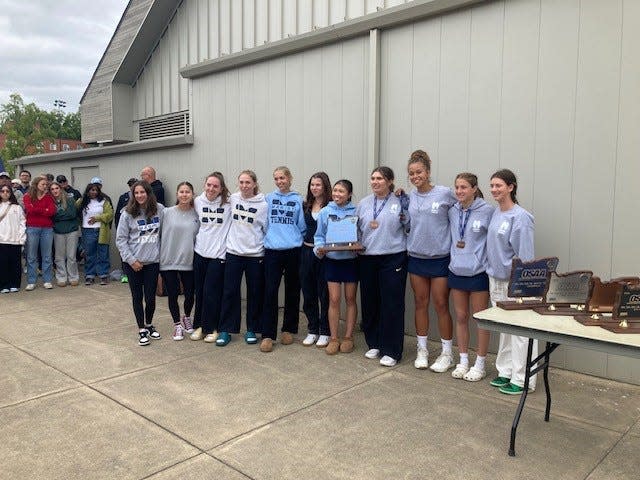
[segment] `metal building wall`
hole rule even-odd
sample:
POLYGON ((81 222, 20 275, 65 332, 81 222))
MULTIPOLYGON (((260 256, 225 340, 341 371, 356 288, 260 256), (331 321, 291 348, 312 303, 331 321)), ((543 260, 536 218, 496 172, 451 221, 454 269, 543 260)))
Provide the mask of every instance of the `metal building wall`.
MULTIPOLYGON (((488 3, 443 16, 382 32, 381 69, 380 162, 394 167, 397 176, 406 179, 406 161, 412 149, 425 148, 433 159, 433 177, 438 184, 452 185, 455 175, 463 170, 476 173, 487 198, 490 173, 500 168, 511 168, 519 177, 519 202, 536 217, 536 255, 560 257, 559 271, 590 269, 603 278, 640 274, 640 262, 635 241, 640 233, 636 210, 640 200, 639 190, 634 186, 640 174, 640 57, 633 54, 640 38, 640 3, 620 0, 607 2, 594 0, 513 0, 488 3)), ((580 349, 566 348, 553 358, 557 364, 568 369, 640 382, 639 362, 580 349)))
POLYGON ((178 74, 178 68, 294 36, 405 3, 410 0, 184 0, 167 29, 166 33, 136 82, 133 121, 188 109, 189 105, 189 82, 178 74))

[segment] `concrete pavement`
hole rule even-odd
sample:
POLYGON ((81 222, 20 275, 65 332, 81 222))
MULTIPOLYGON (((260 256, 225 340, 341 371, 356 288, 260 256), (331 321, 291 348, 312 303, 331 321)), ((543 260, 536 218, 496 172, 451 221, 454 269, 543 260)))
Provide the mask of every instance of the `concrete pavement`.
MULTIPOLYGON (((260 353, 257 346, 246 346, 239 335, 225 348, 199 342, 171 340, 171 322, 165 299, 159 297, 155 324, 164 338, 147 347, 139 347, 127 286, 117 284, 45 289, 0 295, 0 479, 210 479, 417 479, 428 478, 453 479, 614 479, 638 478, 640 439, 640 387, 554 369, 550 376, 553 403, 550 422, 545 424, 543 387, 530 396, 519 427, 515 458, 507 456, 509 430, 518 398, 501 395, 487 383, 496 373, 490 356, 488 378, 476 385, 413 367, 416 339, 406 336, 405 357, 395 368, 386 368, 362 356, 366 348, 361 334, 356 339, 356 352, 328 357, 321 349, 301 346, 304 328, 293 346, 278 345, 271 354, 260 353)), ((430 362, 440 353, 438 344, 430 345, 430 362)))

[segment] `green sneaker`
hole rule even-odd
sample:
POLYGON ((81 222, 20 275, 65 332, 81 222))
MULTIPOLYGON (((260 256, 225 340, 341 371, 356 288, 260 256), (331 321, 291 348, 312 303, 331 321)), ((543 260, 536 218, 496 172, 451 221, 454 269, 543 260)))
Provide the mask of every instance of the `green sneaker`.
POLYGON ((510 379, 505 377, 497 376, 499 377, 494 378, 490 383, 491 386, 498 387, 502 387, 507 385, 510 383, 510 379))
POLYGON ((499 388, 499 391, 504 394, 511 395, 519 395, 524 391, 523 387, 518 386, 511 383, 508 383, 508 384, 499 388))
POLYGON ((122 275, 121 278, 121 283, 128 283, 128 276, 126 275, 122 275))

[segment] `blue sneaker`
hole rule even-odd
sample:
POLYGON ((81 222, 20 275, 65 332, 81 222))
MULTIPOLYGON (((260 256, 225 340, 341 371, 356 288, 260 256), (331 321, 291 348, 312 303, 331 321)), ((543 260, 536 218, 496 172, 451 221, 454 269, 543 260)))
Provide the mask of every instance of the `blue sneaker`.
POLYGON ((220 332, 217 339, 216 340, 216 346, 226 346, 231 340, 231 336, 229 333, 225 332, 220 332))
POLYGON ((248 344, 256 344, 258 340, 257 337, 254 332, 250 331, 247 331, 244 336, 245 342, 248 344))

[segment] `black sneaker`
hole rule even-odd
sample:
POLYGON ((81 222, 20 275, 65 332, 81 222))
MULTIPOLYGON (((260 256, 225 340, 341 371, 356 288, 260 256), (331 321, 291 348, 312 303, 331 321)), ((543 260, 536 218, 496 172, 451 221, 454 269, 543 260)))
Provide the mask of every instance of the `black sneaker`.
POLYGON ((145 330, 139 332, 139 344, 140 346, 144 346, 149 345, 150 342, 149 337, 149 331, 145 330))
POLYGON ((148 331, 148 334, 152 339, 157 340, 161 338, 161 336, 159 332, 157 331, 153 325, 149 325, 145 327, 148 331))
POLYGON ((92 277, 86 277, 85 280, 84 284, 87 286, 92 285, 94 282, 94 278, 92 277))
POLYGON ((107 285, 108 283, 109 277, 105 276, 101 276, 103 277, 100 277, 100 285, 107 285))

